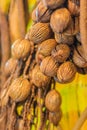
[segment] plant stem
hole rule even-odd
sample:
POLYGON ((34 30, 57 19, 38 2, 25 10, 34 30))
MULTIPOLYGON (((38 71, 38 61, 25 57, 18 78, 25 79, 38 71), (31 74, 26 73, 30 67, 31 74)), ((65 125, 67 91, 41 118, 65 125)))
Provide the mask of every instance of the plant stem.
POLYGON ((85 121, 86 119, 87 121, 87 107, 80 117, 75 126, 73 129, 74 130, 79 130, 85 121))
POLYGON ((3 86, 4 82, 5 82, 7 77, 6 76, 4 71, 4 67, 7 60, 9 59, 10 55, 10 44, 9 31, 7 17, 5 13, 3 13, 0 9, 0 22, 1 36, 1 53, 2 57, 1 64, 1 76, 2 74, 1 79, 1 86, 3 86))
POLYGON ((80 31, 81 37, 81 41, 83 48, 85 56, 86 61, 87 59, 87 49, 86 51, 87 45, 87 0, 80 0, 80 31))

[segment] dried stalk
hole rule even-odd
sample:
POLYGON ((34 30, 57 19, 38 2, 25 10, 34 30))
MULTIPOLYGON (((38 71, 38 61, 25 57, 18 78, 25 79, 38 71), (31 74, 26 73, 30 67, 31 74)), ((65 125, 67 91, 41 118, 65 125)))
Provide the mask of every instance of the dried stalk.
POLYGON ((29 16, 28 7, 28 0, 24 0, 23 2, 24 6, 25 16, 25 21, 27 27, 27 25, 29 20, 29 16))
POLYGON ((78 130, 82 127, 83 123, 87 120, 87 107, 80 117, 75 126, 73 129, 74 130, 78 130))
POLYGON ((86 61, 87 59, 87 49, 86 51, 87 45, 87 0, 80 0, 80 27, 81 41, 84 51, 86 61))
POLYGON ((0 119, 0 129, 2 130, 6 130, 7 118, 6 119, 7 114, 7 110, 6 109, 2 111, 1 110, 0 119))
POLYGON ((25 16, 24 9, 23 0, 16 0, 17 4, 18 13, 19 17, 19 21, 20 31, 23 38, 25 35, 26 25, 25 20, 25 16))
POLYGON ((15 101, 12 105, 10 115, 9 124, 7 130, 15 130, 16 117, 15 108, 16 108, 16 104, 15 101))
POLYGON ((43 126, 44 122, 43 124, 44 120, 44 113, 42 111, 43 105, 42 101, 43 103, 42 95, 42 91, 40 87, 38 90, 38 109, 40 113, 40 120, 38 130, 42 130, 43 126))
POLYGON ((24 77, 26 77, 26 74, 30 65, 32 57, 32 55, 30 55, 27 60, 25 64, 25 67, 23 73, 24 77))
POLYGON ((10 55, 10 46, 9 33, 8 23, 6 15, 0 10, 0 22, 1 36, 1 52, 2 56, 1 67, 1 76, 2 74, 1 79, 1 86, 3 86, 3 85, 6 80, 6 76, 4 70, 4 66, 7 60, 9 59, 10 55))

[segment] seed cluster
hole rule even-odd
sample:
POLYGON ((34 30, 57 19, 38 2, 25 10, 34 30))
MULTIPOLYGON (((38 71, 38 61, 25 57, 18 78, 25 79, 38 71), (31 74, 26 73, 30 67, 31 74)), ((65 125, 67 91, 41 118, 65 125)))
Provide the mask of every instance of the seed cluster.
MULTIPOLYGON (((46 125, 46 121, 49 121, 49 124, 52 123, 57 126, 62 116, 61 107, 61 97, 59 93, 55 89, 55 82, 64 83, 62 84, 72 82, 75 77, 76 72, 86 74, 87 72, 87 60, 85 59, 85 55, 82 46, 82 42, 80 36, 79 22, 80 10, 80 0, 73 1, 75 0, 43 0, 39 2, 39 3, 32 13, 32 19, 34 23, 27 34, 26 33, 25 39, 19 39, 14 42, 11 49, 12 54, 12 58, 6 63, 5 69, 8 76, 8 80, 5 85, 5 90, 2 94, 2 100, 5 106, 7 105, 12 108, 14 102, 16 103, 15 108, 21 103, 23 106, 23 110, 21 114, 21 120, 19 121, 16 116, 12 113, 16 120, 14 123, 18 122, 18 127, 21 126, 21 130, 30 130, 34 123, 34 119, 38 120, 38 116, 37 116, 40 110, 40 116, 41 120, 38 127, 36 126, 38 130, 42 130, 42 128, 49 127, 46 125), (8 97, 8 103, 6 102, 8 97)), ((14 130, 14 128, 9 126, 12 122, 7 124, 8 130, 14 130)), ((11 121, 11 117, 10 118, 11 121)))

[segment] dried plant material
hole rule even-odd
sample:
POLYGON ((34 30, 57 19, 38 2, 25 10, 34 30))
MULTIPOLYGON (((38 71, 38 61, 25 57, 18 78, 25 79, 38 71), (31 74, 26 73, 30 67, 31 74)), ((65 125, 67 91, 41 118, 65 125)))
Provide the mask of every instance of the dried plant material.
POLYGON ((45 103, 45 104, 48 110, 52 112, 57 112, 59 107, 60 107, 61 103, 61 97, 59 93, 60 92, 58 92, 55 90, 51 90, 51 92, 50 90, 46 96, 45 103))
POLYGON ((68 57, 69 59, 70 51, 70 47, 69 49, 68 45, 64 44, 59 44, 61 45, 57 45, 55 49, 52 51, 52 56, 54 60, 55 58, 55 61, 61 63, 67 60, 68 57))
POLYGON ((68 26, 71 19, 70 12, 65 8, 62 8, 58 9, 52 13, 50 23, 51 27, 53 31, 53 32, 58 33, 62 33, 67 27, 68 26))
POLYGON ((40 44, 40 46, 38 48, 38 52, 44 56, 50 56, 53 49, 56 47, 57 43, 55 40, 56 39, 49 39, 47 40, 46 40, 40 44))
POLYGON ((2 130, 6 130, 6 126, 7 122, 6 117, 7 115, 6 110, 3 110, 3 112, 0 112, 0 129, 2 130))
MULTIPOLYGON (((58 125, 62 115, 60 107, 61 103, 61 98, 60 93, 56 91, 55 86, 56 81, 59 83, 67 83, 72 82, 75 76, 76 72, 83 74, 87 74, 86 43, 87 42, 86 37, 86 22, 87 2, 83 0, 82 1, 76 0, 49 0, 43 0, 39 1, 37 6, 33 12, 32 17, 34 22, 31 28, 27 34, 26 33, 25 39, 18 39, 12 46, 12 57, 18 62, 16 68, 14 63, 13 71, 11 72, 10 76, 5 84, 4 89, 2 89, 1 93, 0 110, 3 111, 4 107, 7 112, 6 115, 7 124, 6 122, 6 129, 10 130, 14 130, 19 129, 28 130, 32 129, 32 126, 39 130, 49 129, 53 129, 54 125, 58 126, 57 129, 63 129, 58 125), (24 107, 21 114, 16 115, 15 108, 22 104, 24 107), (80 4, 80 15, 78 8, 80 4), (83 20, 81 19, 83 15, 84 23, 82 24, 83 20), (81 43, 78 46, 78 41, 81 43), (48 21, 50 23, 44 23, 48 21), (74 52, 74 48, 75 50, 77 52, 74 52), (19 119, 21 116, 21 120, 19 119), (51 20, 50 18, 51 15, 51 20), (80 23, 79 21, 80 18, 80 23)), ((16 1, 12 0, 13 4, 12 11, 12 13, 15 7, 16 6, 17 14, 18 13, 20 17, 19 23, 21 23, 24 25, 22 19, 25 16, 26 18, 26 14, 24 14, 23 9, 26 8, 25 4, 27 0, 23 1, 24 0, 18 0, 16 1), (20 16, 21 12, 23 14, 20 16)), ((19 28, 23 35, 23 28, 20 24, 19 28)), ((76 126, 81 126, 84 119, 80 121, 80 125, 76 126)), ((2 117, 0 117, 0 121, 2 122, 2 117)), ((2 34, 0 29, 0 31, 0 37, 2 34)), ((13 16, 15 19, 17 18, 13 16)), ((0 27, 2 27, 2 23, 0 27)), ((79 128, 81 127, 74 127, 79 128)), ((2 31, 3 33, 3 28, 2 31)))
POLYGON ((32 72, 32 81, 35 85, 37 87, 47 87, 47 85, 48 85, 50 81, 50 77, 45 76, 41 71, 39 66, 35 66, 35 67, 32 72))
POLYGON ((44 5, 49 8, 52 9, 56 9, 54 8, 60 7, 64 4, 65 0, 49 0, 51 1, 47 0, 43 0, 44 5))
POLYGON ((8 77, 9 76, 17 65, 18 64, 18 60, 14 59, 15 58, 11 58, 6 62, 5 67, 5 73, 8 77))
POLYGON ((74 130, 79 130, 87 119, 87 107, 81 115, 73 129, 74 130))
POLYGON ((42 1, 41 1, 33 11, 32 14, 32 20, 35 22, 49 22, 50 20, 51 15, 52 11, 52 10, 49 9, 45 6, 44 5, 42 1))
POLYGON ((68 8, 71 14, 71 15, 76 16, 78 16, 80 13, 80 0, 68 0, 68 8))
POLYGON ((42 61, 45 57, 37 51, 35 58, 36 59, 36 63, 39 65, 40 65, 42 61))
POLYGON ((82 45, 85 56, 86 61, 87 59, 87 49, 86 51, 87 45, 87 1, 85 0, 80 0, 80 27, 81 41, 82 45))
POLYGON ((63 35, 74 36, 79 32, 79 17, 76 17, 75 20, 72 18, 71 18, 69 23, 67 27, 64 31, 63 33, 65 34, 63 35))
POLYGON ((87 67, 87 62, 84 57, 84 53, 82 49, 82 46, 79 45, 77 48, 77 49, 78 50, 74 49, 73 60, 73 61, 78 67, 83 68, 87 67))
POLYGON ((24 130, 24 123, 23 119, 18 119, 16 123, 15 129, 18 130, 24 130))
POLYGON ((40 43, 50 38, 51 38, 52 34, 52 31, 49 24, 47 23, 37 23, 31 27, 29 34, 29 39, 33 42, 37 44, 38 43, 40 43))
POLYGON ((0 31, 1 35, 0 33, 1 37, 1 46, 0 44, 1 48, 1 86, 3 86, 5 81, 6 81, 7 78, 4 71, 4 67, 7 60, 9 59, 10 55, 10 43, 9 32, 8 23, 7 19, 6 14, 4 14, 0 9, 0 31))
POLYGON ((76 68, 74 64, 71 62, 68 61, 66 62, 59 66, 61 67, 58 68, 57 75, 58 81, 61 83, 67 83, 72 81, 75 77, 76 72, 76 68))
POLYGON ((13 58, 20 59, 20 58, 23 59, 27 57, 29 55, 31 47, 31 44, 28 40, 24 39, 19 39, 17 40, 13 43, 13 44, 11 48, 12 56, 13 58))
POLYGON ((58 126, 59 122, 60 121, 62 117, 62 112, 60 108, 57 112, 49 112, 49 121, 55 125, 56 126, 58 126))
MULTIPOLYGON (((24 39, 26 29, 25 16, 26 16, 25 13, 24 8, 24 4, 23 0, 17 0, 16 3, 17 3, 18 15, 20 18, 17 20, 19 20, 19 24, 21 35, 24 39), (20 7, 20 8, 19 9, 19 7, 20 7)), ((26 3, 26 0, 25 1, 26 3)))
POLYGON ((44 58, 42 62, 41 63, 40 68, 42 73, 48 76, 52 77, 56 75, 58 67, 58 65, 51 56, 47 56, 49 57, 44 58))
POLYGON ((74 36, 70 36, 66 35, 63 33, 58 33, 60 34, 56 33, 55 34, 55 40, 59 43, 64 43, 70 45, 72 45, 74 42, 74 36))
POLYGON ((26 79, 22 77, 18 77, 20 78, 15 78, 17 79, 13 80, 9 88, 9 95, 13 101, 18 102, 24 101, 29 95, 30 93, 31 86, 30 82, 26 79))
POLYGON ((10 32, 11 42, 13 42, 19 38, 23 38, 25 34, 25 22, 24 13, 23 0, 18 0, 14 1, 16 0, 11 0, 11 2, 9 14, 9 24, 10 32))
POLYGON ((79 32, 76 36, 76 38, 81 44, 81 37, 79 32))

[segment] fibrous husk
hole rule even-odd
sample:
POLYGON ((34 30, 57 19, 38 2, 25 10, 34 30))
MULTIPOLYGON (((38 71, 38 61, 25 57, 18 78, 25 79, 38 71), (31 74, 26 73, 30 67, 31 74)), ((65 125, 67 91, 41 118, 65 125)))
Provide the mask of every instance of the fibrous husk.
POLYGON ((78 0, 68 0, 68 8, 71 14, 71 15, 76 16, 78 16, 80 13, 80 1, 78 0))
POLYGON ((58 9, 52 13, 50 23, 51 27, 53 31, 53 32, 58 33, 62 33, 68 26, 70 22, 71 18, 70 11, 69 13, 68 9, 64 8, 59 8, 61 9, 58 9))
POLYGON ((55 60, 56 61, 60 63, 61 63, 67 60, 67 58, 69 58, 70 53, 70 49, 68 45, 64 44, 59 44, 61 45, 57 45, 56 47, 52 52, 52 56, 55 60))
POLYGON ((49 9, 45 6, 44 5, 42 1, 41 1, 33 11, 32 14, 32 20, 35 22, 49 22, 50 20, 51 15, 52 11, 52 10, 49 9))
POLYGON ((31 27, 30 31, 29 32, 29 38, 33 43, 38 44, 50 38, 51 38, 52 34, 52 31, 50 27, 49 23, 39 23, 41 22, 37 23, 31 27))
POLYGON ((78 45, 76 50, 75 48, 74 50, 73 59, 73 61, 78 67, 83 68, 87 67, 87 62, 84 57, 84 54, 82 46, 78 45))
POLYGON ((76 68, 74 64, 72 62, 68 61, 64 63, 59 66, 57 73, 58 82, 63 83, 67 83, 73 81, 73 80, 75 77, 76 72, 76 68))
POLYGON ((55 33, 55 40, 59 43, 67 43, 65 44, 72 45, 74 42, 74 36, 68 36, 63 33, 61 33, 57 34, 59 33, 55 33))
POLYGON ((44 75, 41 71, 39 66, 38 65, 36 66, 35 67, 32 71, 32 79, 33 85, 34 83, 36 87, 47 87, 47 85, 48 85, 50 81, 50 77, 44 75))
POLYGON ((51 90, 51 92, 50 90, 46 96, 45 103, 47 109, 52 112, 57 112, 59 107, 60 107, 61 103, 61 97, 59 93, 60 92, 58 92, 55 90, 51 90))
POLYGON ((62 112, 60 108, 57 112, 49 112, 49 121, 55 125, 56 127, 58 125, 60 120, 61 120, 62 116, 62 112))
POLYGON ((56 64, 56 62, 51 56, 47 56, 49 57, 44 58, 41 63, 40 68, 42 73, 48 76, 52 77, 56 75, 58 67, 59 66, 57 62, 56 64))
POLYGON ((31 49, 31 42, 25 39, 19 39, 17 40, 16 40, 13 44, 11 48, 12 56, 14 58, 18 59, 22 59, 26 58, 29 54, 31 49))
POLYGON ((65 0, 49 0, 51 1, 47 0, 43 0, 44 5, 49 8, 52 9, 56 9, 54 8, 60 7, 64 4, 65 0))
POLYGON ((9 91, 8 94, 13 101, 18 102, 24 101, 29 95, 30 94, 31 86, 30 82, 26 79, 22 77, 21 77, 14 79, 9 87, 9 91))
POLYGON ((5 73, 8 77, 9 76, 17 65, 18 61, 17 59, 11 58, 6 62, 5 67, 5 73))
POLYGON ((46 40, 40 44, 40 46, 38 48, 38 52, 44 56, 50 56, 53 49, 56 47, 57 43, 55 40, 56 39, 49 39, 47 40, 46 40))

